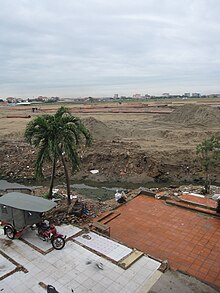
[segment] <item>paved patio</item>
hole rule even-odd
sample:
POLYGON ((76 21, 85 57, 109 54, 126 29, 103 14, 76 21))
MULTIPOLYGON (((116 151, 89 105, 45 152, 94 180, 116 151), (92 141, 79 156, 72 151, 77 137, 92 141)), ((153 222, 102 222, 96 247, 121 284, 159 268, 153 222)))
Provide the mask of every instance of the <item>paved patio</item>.
POLYGON ((134 247, 150 255, 163 260, 168 259, 172 269, 182 271, 210 284, 220 287, 220 220, 211 216, 191 211, 173 206, 166 205, 164 201, 143 195, 139 195, 134 199, 118 208, 117 212, 122 213, 118 217, 110 221, 108 224, 111 228, 111 237, 120 241, 132 247, 134 247))
POLYGON ((160 263, 146 256, 143 256, 125 270, 118 265, 118 261, 122 260, 131 253, 131 249, 119 243, 98 235, 92 232, 86 233, 76 227, 70 226, 62 226, 58 228, 61 233, 67 234, 72 237, 63 249, 59 251, 49 249, 49 243, 42 241, 41 243, 35 234, 36 231, 30 231, 23 235, 25 242, 21 240, 16 239, 12 241, 6 238, 1 228, 0 231, 0 291, 7 293, 34 293, 47 292, 39 286, 39 282, 52 285, 61 293, 85 293, 89 292, 102 293, 122 292, 120 293, 146 292, 159 278, 162 274, 158 270, 160 263))
POLYGON ((0 278, 2 277, 9 272, 13 271, 16 267, 16 265, 11 262, 6 258, 4 256, 0 255, 0 278))

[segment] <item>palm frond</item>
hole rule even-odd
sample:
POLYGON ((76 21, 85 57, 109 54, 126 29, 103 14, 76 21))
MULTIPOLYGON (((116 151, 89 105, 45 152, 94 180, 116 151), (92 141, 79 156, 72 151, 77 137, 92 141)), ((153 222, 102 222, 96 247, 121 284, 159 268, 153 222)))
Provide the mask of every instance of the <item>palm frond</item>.
POLYGON ((38 148, 38 152, 36 161, 35 166, 35 172, 37 177, 42 177, 43 175, 42 168, 43 170, 43 165, 46 160, 54 160, 61 152, 65 151, 65 157, 69 159, 73 170, 79 170, 80 160, 78 153, 78 147, 84 139, 86 147, 90 145, 92 141, 91 135, 87 128, 84 126, 80 119, 72 115, 69 109, 65 107, 60 107, 54 115, 50 115, 46 114, 39 116, 30 122, 28 124, 25 131, 25 138, 27 142, 34 146, 38 148))
POLYGON ((72 170, 74 171, 79 170, 80 162, 80 160, 77 149, 74 145, 71 144, 71 142, 66 142, 63 147, 63 151, 64 150, 66 155, 69 159, 71 163, 72 170))
POLYGON ((50 156, 48 148, 46 144, 45 144, 43 145, 42 145, 38 152, 35 164, 35 173, 36 177, 42 178, 43 177, 42 166, 43 168, 43 163, 50 158, 50 156))

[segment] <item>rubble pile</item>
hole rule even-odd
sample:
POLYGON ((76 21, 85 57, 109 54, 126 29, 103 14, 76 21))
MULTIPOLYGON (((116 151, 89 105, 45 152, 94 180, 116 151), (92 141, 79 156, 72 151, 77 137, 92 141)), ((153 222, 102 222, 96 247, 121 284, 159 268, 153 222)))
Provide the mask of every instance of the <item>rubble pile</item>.
MULTIPOLYGON (((90 170, 94 169, 98 169, 103 177, 103 181, 108 181, 111 177, 111 181, 118 180, 118 178, 126 178, 130 176, 140 176, 140 174, 144 174, 146 181, 147 177, 155 177, 164 172, 159 170, 160 166, 156 163, 156 159, 142 151, 138 151, 137 146, 131 143, 126 143, 119 140, 114 140, 103 145, 103 142, 94 142, 93 146, 85 151, 81 157, 81 173, 75 175, 77 179, 88 178, 90 174, 90 170), (98 153, 97 150, 101 150, 98 153)), ((1 165, 0 176, 6 179, 35 179, 35 165, 34 165, 36 158, 37 150, 23 141, 13 139, 15 140, 0 140, 0 157, 1 165)), ((56 166, 56 178, 64 178, 64 172, 62 163, 58 159, 56 166)), ((45 161, 43 168, 43 171, 45 178, 50 178, 52 166, 49 162, 45 161)), ((93 180, 99 179, 99 176, 93 176, 93 180)))
MULTIPOLYGON (((177 198, 185 193, 191 193, 204 195, 204 186, 200 185, 194 185, 190 184, 188 185, 184 185, 178 186, 172 185, 168 187, 156 188, 151 188, 151 191, 155 193, 157 198, 166 197, 164 198, 169 198, 174 199, 172 198, 177 198)), ((208 198, 213 198, 211 197, 215 194, 220 194, 220 186, 211 185, 210 188, 210 193, 205 195, 207 199, 208 198)))
MULTIPOLYGON (((144 151, 132 142, 127 142, 117 139, 103 143, 102 141, 94 141, 93 145, 85 150, 81 157, 81 162, 80 171, 70 175, 72 180, 85 180, 103 182, 112 181, 130 182, 137 183, 172 181, 185 180, 193 182, 194 178, 198 177, 199 173, 195 163, 191 160, 192 154, 191 150, 185 150, 185 149, 173 151, 172 157, 175 157, 175 164, 170 159, 170 151, 162 151, 159 156, 156 152, 152 154, 150 151, 144 151), (95 169, 100 171, 94 176, 89 171, 95 169)), ((0 176, 5 179, 16 180, 30 180, 35 178, 35 163, 37 150, 24 142, 23 140, 14 139, 12 140, 0 140, 0 162, 1 160, 0 176)), ((56 179, 60 178, 65 179, 62 162, 58 160, 56 166, 56 179)), ((43 172, 46 179, 50 179, 52 167, 50 162, 45 161, 43 168, 43 172)), ((220 173, 214 173, 212 178, 214 178, 220 173)))
POLYGON ((21 178, 23 179, 30 178, 34 178, 34 166, 35 154, 36 150, 22 140, 15 139, 11 140, 0 140, 0 151, 1 171, 1 175, 6 178, 10 178, 17 179, 21 178))
POLYGON ((96 201, 91 199, 85 198, 84 199, 80 198, 79 200, 72 200, 72 201, 71 205, 68 205, 66 199, 61 199, 63 200, 58 201, 57 207, 50 211, 45 213, 43 217, 43 218, 56 225, 67 224, 71 224, 79 226, 83 226, 92 222, 93 220, 98 214, 111 209, 111 206, 106 202, 96 201))

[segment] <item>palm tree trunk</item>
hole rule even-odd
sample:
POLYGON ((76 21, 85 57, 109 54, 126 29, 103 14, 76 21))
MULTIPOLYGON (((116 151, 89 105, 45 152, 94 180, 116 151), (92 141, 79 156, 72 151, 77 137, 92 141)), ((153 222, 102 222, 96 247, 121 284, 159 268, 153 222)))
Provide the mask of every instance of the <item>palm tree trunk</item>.
POLYGON ((48 199, 51 199, 52 197, 52 192, 54 184, 55 173, 56 167, 56 156, 54 156, 52 171, 50 183, 50 186, 48 194, 48 199))
POLYGON ((64 169, 66 180, 67 196, 67 202, 69 206, 71 204, 70 191, 70 183, 69 176, 66 163, 65 160, 64 156, 61 152, 61 157, 64 168, 64 169))

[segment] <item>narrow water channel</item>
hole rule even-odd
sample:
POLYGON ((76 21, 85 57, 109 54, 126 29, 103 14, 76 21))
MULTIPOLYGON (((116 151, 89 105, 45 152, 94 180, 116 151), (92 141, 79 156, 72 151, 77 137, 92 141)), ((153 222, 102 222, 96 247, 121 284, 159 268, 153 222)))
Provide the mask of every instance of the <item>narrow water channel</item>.
MULTIPOLYGON (((140 187, 145 187, 149 188, 154 187, 160 187, 169 186, 170 184, 166 184, 150 183, 142 185, 138 184, 127 183, 121 184, 123 183, 107 182, 103 183, 91 182, 87 183, 81 182, 75 182, 71 184, 71 188, 74 194, 82 195, 88 198, 97 199, 102 201, 114 198, 115 191, 118 189, 122 191, 123 190, 125 191, 129 189, 136 189, 140 187)), ((9 182, 5 180, 0 180, 0 191, 3 191, 7 188, 17 188, 26 187, 33 188, 44 187, 49 186, 49 182, 45 181, 41 182, 18 182, 20 183, 14 182, 9 182)), ((62 186, 63 187, 66 185, 59 182, 56 182, 54 187, 58 188, 62 186)))
MULTIPOLYGON (((139 185, 135 186, 122 186, 118 184, 111 183, 107 183, 103 184, 97 183, 86 184, 82 182, 79 182, 71 184, 71 189, 75 195, 76 194, 82 195, 89 198, 102 200, 103 201, 109 199, 114 198, 114 196, 116 189, 124 190, 132 188, 132 189, 140 187, 139 185)), ((39 182, 38 185, 35 181, 34 183, 28 182, 19 183, 15 182, 9 182, 5 180, 0 180, 0 191, 3 191, 8 188, 18 188, 25 187, 34 188, 49 186, 49 182, 39 182)), ((56 182, 55 187, 59 189, 60 186, 60 188, 65 186, 65 184, 63 184, 56 182)))

